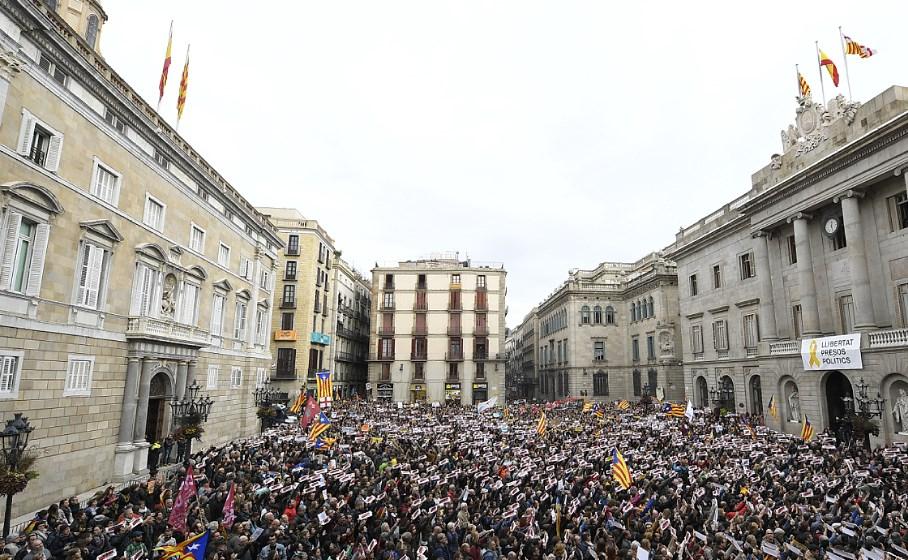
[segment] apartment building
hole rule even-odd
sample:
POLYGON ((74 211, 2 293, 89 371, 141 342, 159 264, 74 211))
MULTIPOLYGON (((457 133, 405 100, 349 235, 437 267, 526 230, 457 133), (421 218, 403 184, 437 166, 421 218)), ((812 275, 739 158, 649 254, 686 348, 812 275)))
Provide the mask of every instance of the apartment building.
POLYGON ((333 302, 334 307, 330 313, 335 319, 335 335, 332 340, 330 361, 334 369, 333 385, 340 398, 365 397, 366 384, 368 380, 368 367, 367 363, 369 344, 371 301, 371 281, 342 259, 338 258, 333 269, 336 292, 333 302))
POLYGON ((271 224, 111 68, 96 49, 106 17, 98 2, 42 2, 14 0, 0 4, 0 419, 23 412, 35 428, 28 446, 38 454, 39 481, 16 497, 14 515, 31 511, 61 497, 147 473, 149 443, 162 440, 172 427, 170 402, 195 382, 215 401, 204 433, 206 444, 215 445, 257 430, 252 390, 267 378, 271 360, 268 317, 272 298, 271 277, 282 242, 271 224))
POLYGON ((501 264, 474 263, 449 255, 443 257, 400 262, 396 266, 376 267, 372 271, 373 308, 369 363, 369 396, 374 399, 407 402, 423 401, 474 404, 494 397, 505 398, 505 358, 506 272, 501 264))

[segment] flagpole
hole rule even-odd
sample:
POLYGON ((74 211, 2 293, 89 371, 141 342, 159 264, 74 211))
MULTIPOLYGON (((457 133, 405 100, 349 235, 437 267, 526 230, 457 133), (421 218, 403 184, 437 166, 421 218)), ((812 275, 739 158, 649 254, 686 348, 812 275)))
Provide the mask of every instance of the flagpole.
POLYGON ((796 64, 796 73, 797 95, 797 99, 800 99, 802 96, 800 79, 801 77, 799 70, 799 66, 800 65, 796 64))
POLYGON ((820 75, 821 91, 822 96, 821 105, 826 106, 825 89, 823 78, 823 68, 821 64, 820 54, 819 52, 818 41, 815 41, 815 48, 817 59, 817 65, 818 71, 820 75))
POLYGON ((838 27, 840 38, 840 45, 841 45, 844 63, 844 67, 849 96, 849 101, 853 100, 851 88, 847 57, 845 46, 844 39, 841 26, 838 27))

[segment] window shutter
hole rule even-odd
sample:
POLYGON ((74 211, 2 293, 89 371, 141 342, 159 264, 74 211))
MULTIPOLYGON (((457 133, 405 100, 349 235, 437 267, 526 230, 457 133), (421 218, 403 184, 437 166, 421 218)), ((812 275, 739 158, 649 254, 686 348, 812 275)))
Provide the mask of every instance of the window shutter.
POLYGON ((104 254, 104 250, 94 246, 89 245, 90 252, 89 253, 88 271, 87 298, 86 305, 92 308, 97 308, 101 276, 104 254))
POLYGON ((12 274, 12 268, 17 234, 21 224, 22 215, 11 211, 8 215, 3 241, 2 250, 2 261, 0 261, 0 289, 8 290, 10 286, 12 274))
POLYGON ((55 173, 58 169, 62 148, 63 137, 62 134, 56 134, 51 137, 48 148, 47 158, 45 164, 45 169, 55 173))
POLYGON ((152 277, 153 271, 143 264, 137 265, 136 283, 133 292, 130 315, 139 316, 146 314, 149 295, 152 288, 152 277))
POLYGON ((163 283, 163 273, 151 271, 151 283, 154 289, 150 291, 151 296, 146 307, 146 312, 149 317, 157 317, 160 315, 163 283))
POLYGON ((31 262, 28 274, 28 283, 25 291, 25 295, 30 296, 39 296, 40 289, 43 276, 46 252, 50 229, 50 225, 46 224, 37 224, 31 262))
POLYGON ((35 118, 28 112, 23 110, 23 115, 20 129, 19 140, 17 146, 17 152, 21 155, 29 155, 31 148, 31 144, 36 122, 35 118))

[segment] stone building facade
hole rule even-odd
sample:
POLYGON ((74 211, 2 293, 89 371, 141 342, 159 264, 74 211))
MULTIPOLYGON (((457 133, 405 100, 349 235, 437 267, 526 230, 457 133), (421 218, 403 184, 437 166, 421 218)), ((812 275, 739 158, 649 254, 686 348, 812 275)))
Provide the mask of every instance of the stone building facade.
POLYGON ((281 389, 292 395, 299 392, 301 384, 306 389, 315 390, 316 371, 333 370, 330 350, 335 324, 334 316, 335 278, 333 263, 336 257, 333 240, 317 221, 305 218, 297 209, 261 207, 259 209, 276 227, 284 246, 279 258, 275 297, 275 307, 272 321, 276 367, 272 380, 281 389))
POLYGON ((332 340, 330 360, 334 368, 333 385, 342 399, 354 396, 364 397, 368 373, 367 363, 369 344, 371 301, 371 281, 342 259, 338 258, 333 269, 336 292, 332 305, 331 315, 335 320, 335 335, 332 340))
POLYGON ((496 396, 503 401, 505 397, 505 358, 506 272, 501 264, 484 265, 451 257, 399 262, 396 266, 377 267, 372 270, 373 309, 369 364, 369 394, 371 398, 407 402, 423 401, 474 404, 496 396))
POLYGON ((681 399, 684 393, 683 374, 680 362, 680 331, 678 327, 677 280, 674 264, 656 252, 634 263, 603 263, 591 270, 574 270, 563 284, 547 298, 525 319, 523 329, 529 334, 531 323, 535 353, 535 376, 538 381, 536 397, 547 400, 581 396, 594 400, 637 399, 646 394, 668 399, 681 399))
POLYGON ((799 99, 795 123, 782 133, 783 150, 753 176, 750 191, 678 233, 675 243, 665 251, 678 265, 687 392, 695 402, 764 415, 768 426, 797 434, 806 415, 818 431, 844 423, 847 399, 860 399, 862 386, 868 399, 883 398, 879 443, 908 439, 908 273, 908 89, 894 86, 862 105, 847 102, 840 96, 824 106, 806 98, 799 99), (834 336, 860 340, 859 349, 845 360, 824 356, 823 349, 842 342, 834 336), (766 414, 770 398, 778 405, 777 418, 766 414))
POLYGON ((169 399, 182 397, 194 380, 215 400, 203 442, 213 445, 257 430, 252 394, 256 382, 266 379, 271 361, 268 319, 272 297, 270 278, 281 242, 272 226, 117 74, 95 50, 105 16, 96 1, 83 2, 79 14, 68 6, 16 0, 0 4, 0 419, 24 412, 35 428, 29 445, 38 456, 39 481, 16 497, 14 515, 36 509, 58 498, 147 472, 149 444, 171 431, 169 399))

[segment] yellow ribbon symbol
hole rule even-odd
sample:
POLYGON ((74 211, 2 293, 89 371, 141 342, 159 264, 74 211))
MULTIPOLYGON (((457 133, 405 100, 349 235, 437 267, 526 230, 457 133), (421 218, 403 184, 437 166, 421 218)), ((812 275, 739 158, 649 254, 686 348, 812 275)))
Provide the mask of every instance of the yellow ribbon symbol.
POLYGON ((811 341, 809 347, 809 356, 808 365, 812 367, 820 367, 821 363, 817 356, 817 343, 815 339, 811 341))

